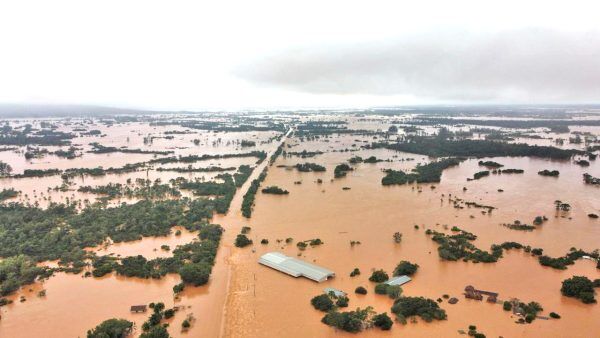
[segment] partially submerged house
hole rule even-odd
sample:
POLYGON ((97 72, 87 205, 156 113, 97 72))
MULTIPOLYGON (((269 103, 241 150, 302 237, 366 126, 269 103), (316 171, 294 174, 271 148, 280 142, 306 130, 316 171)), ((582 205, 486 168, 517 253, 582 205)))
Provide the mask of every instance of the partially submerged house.
POLYGON ((492 303, 496 303, 497 301, 498 293, 488 291, 480 290, 475 289, 473 286, 469 285, 470 286, 465 287, 465 297, 471 299, 482 300, 483 296, 487 296, 487 301, 492 303))
POLYGON ((132 305, 130 309, 130 312, 135 313, 141 313, 146 312, 147 306, 145 305, 132 305))
POLYGON ((322 282, 336 275, 333 271, 318 266, 295 258, 290 257, 278 252, 270 252, 261 256, 258 262, 261 264, 295 277, 304 277, 318 282, 322 282))
POLYGON ((393 286, 397 285, 400 286, 407 283, 411 281, 411 279, 409 276, 403 275, 401 276, 397 276, 392 278, 385 282, 385 284, 393 286))
POLYGON ((341 297, 345 297, 346 295, 346 293, 340 290, 333 288, 332 288, 329 287, 324 289, 324 293, 327 294, 332 294, 336 297, 340 298, 341 297))

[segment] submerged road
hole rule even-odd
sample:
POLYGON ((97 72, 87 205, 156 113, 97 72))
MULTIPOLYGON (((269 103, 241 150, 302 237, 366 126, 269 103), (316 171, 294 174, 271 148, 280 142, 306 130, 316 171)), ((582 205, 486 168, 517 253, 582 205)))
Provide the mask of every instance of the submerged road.
POLYGON ((213 218, 213 223, 220 224, 225 230, 222 237, 213 268, 208 286, 207 294, 199 300, 201 310, 198 317, 198 321, 193 331, 194 336, 201 337, 222 337, 224 334, 226 314, 226 305, 229 294, 229 290, 231 275, 231 256, 234 249, 234 241, 241 228, 249 223, 249 219, 242 216, 241 209, 242 201, 252 182, 261 174, 264 169, 270 165, 270 158, 280 146, 284 144, 287 139, 294 130, 290 127, 273 149, 269 151, 264 161, 255 168, 250 176, 243 186, 239 188, 231 202, 229 212, 225 215, 215 215, 213 218))

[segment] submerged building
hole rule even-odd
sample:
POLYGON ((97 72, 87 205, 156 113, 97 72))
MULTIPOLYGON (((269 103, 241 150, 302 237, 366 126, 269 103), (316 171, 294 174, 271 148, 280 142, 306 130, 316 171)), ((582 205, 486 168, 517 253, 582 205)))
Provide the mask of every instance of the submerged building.
POLYGON ((407 283, 411 281, 411 278, 405 275, 401 275, 403 276, 397 276, 392 278, 385 282, 385 284, 394 286, 395 285, 401 286, 402 285, 407 283))
POLYGON ((270 252, 261 256, 258 262, 261 264, 295 277, 304 277, 321 283, 331 277, 336 276, 334 272, 319 266, 296 259, 277 252, 270 252))

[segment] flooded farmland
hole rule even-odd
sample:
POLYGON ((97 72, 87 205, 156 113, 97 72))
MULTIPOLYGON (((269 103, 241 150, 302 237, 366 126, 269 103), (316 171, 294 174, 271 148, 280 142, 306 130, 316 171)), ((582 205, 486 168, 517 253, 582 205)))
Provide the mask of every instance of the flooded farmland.
POLYGON ((330 287, 347 292, 350 306, 333 309, 338 312, 370 307, 376 313, 386 312, 395 320, 391 330, 380 330, 365 319, 358 336, 458 337, 469 331, 470 324, 490 337, 588 337, 600 334, 600 307, 560 294, 563 281, 574 276, 585 276, 592 281, 599 279, 600 221, 590 215, 600 213, 600 186, 584 182, 583 174, 600 177, 600 166, 594 157, 600 126, 572 126, 568 132, 552 133, 545 127, 495 129, 474 125, 417 124, 414 114, 388 116, 342 113, 305 115, 292 113, 238 117, 216 115, 210 119, 186 116, 142 117, 129 121, 91 119, 71 122, 22 120, 7 122, 17 131, 27 128, 73 133, 68 145, 22 145, 0 152, 0 160, 13 168, 10 174, 0 180, 0 189, 14 189, 20 193, 3 201, 43 209, 58 203, 74 204, 72 214, 61 215, 54 227, 38 226, 38 231, 49 231, 42 240, 70 241, 61 252, 43 251, 14 243, 34 235, 2 225, 2 243, 12 245, 3 252, 32 257, 37 265, 55 269, 50 277, 24 284, 4 297, 11 303, 0 307, 0 337, 86 337, 86 332, 109 318, 121 318, 135 323, 132 336, 140 336, 151 312, 131 313, 130 306, 162 302, 166 308, 178 308, 173 317, 161 319, 172 337, 322 337, 355 335, 322 323, 324 313, 311 307, 311 299, 330 287), (409 261, 420 266, 396 298, 424 297, 431 300, 446 312, 447 319, 428 321, 418 315, 395 319, 391 309, 395 299, 374 292, 376 283, 368 280, 374 270, 382 269, 391 275, 399 261, 409 261), (523 249, 506 249, 492 262, 443 258, 434 234, 475 234, 469 243, 486 252, 494 245, 511 242, 543 250, 543 255, 559 258, 576 249, 586 252, 562 268, 541 265, 539 256, 523 249), (79 213, 94 212, 105 220, 117 209, 150 201, 187 201, 178 211, 186 216, 167 224, 145 215, 133 224, 114 223, 114 228, 91 228, 78 218, 79 213), (193 256, 176 253, 176 248, 191 243, 205 245, 202 232, 209 223, 221 225, 216 253, 207 254, 211 263, 210 278, 204 283, 186 283, 184 290, 176 293, 172 288, 182 282, 183 274, 163 261, 175 256, 177 268, 196 263, 193 256), (275 251, 333 270, 337 276, 322 283, 292 277, 257 263, 261 255, 275 251), (571 153, 531 150, 534 156, 515 155, 509 146, 486 156, 450 154, 446 143, 466 140, 545 146, 571 153), (460 158, 457 164, 439 170, 439 181, 381 183, 386 175, 425 167, 447 158, 460 158), (515 299, 542 304, 536 320, 526 323, 521 314, 503 310, 503 302, 515 299), (256 193, 249 218, 241 213, 255 181, 262 188, 274 186, 287 190, 289 194, 256 193), (463 296, 467 285, 499 294, 497 303, 468 299, 463 296), (150 275, 140 275, 123 261, 139 255, 152 264, 150 275), (522 169, 523 173, 489 173, 476 180, 473 175, 486 170, 485 161, 500 163, 503 169, 522 169), (422 142, 435 142, 439 155, 433 156, 417 147, 422 142), (23 177, 27 170, 58 169, 57 174, 23 177), (46 152, 75 147, 76 157, 67 158, 46 152), (301 163, 319 164, 325 171, 297 170, 301 163), (238 248, 234 243, 242 232, 253 244, 238 248), (336 166, 348 162, 352 170, 336 178, 336 166), (111 263, 110 272, 96 277, 104 259, 111 263), (193 208, 208 210, 209 215, 191 219, 193 208), (323 243, 300 248, 297 243, 319 238, 323 243), (530 224, 539 216, 545 220, 525 229, 508 225, 530 224), (544 170, 556 170, 561 173, 555 178, 538 174, 544 170), (96 175, 81 169, 100 168, 106 172, 96 175), (366 296, 353 292, 359 285, 368 289, 366 296), (218 202, 226 199, 228 210, 222 211, 218 202), (360 275, 349 277, 354 268, 360 269, 360 275), (94 246, 81 247, 98 239, 103 239, 94 246), (56 235, 67 223, 67 234, 56 235), (244 165, 252 169, 244 180, 244 165), (401 233, 401 241, 394 241, 394 233, 401 233), (80 135, 96 129, 92 136, 80 135), (550 318, 551 311, 562 318, 550 318), (234 178, 235 187, 226 186, 234 178), (203 200, 201 208, 193 200, 203 200))

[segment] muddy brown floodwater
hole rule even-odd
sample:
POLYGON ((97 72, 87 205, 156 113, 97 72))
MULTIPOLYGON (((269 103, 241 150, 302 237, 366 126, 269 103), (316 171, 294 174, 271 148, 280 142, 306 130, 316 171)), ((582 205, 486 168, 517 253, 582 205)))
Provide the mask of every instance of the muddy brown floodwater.
MULTIPOLYGON (((520 251, 509 251, 496 263, 444 262, 438 257, 437 246, 425 232, 426 228, 446 232, 454 225, 477 235, 476 246, 487 251, 492 244, 511 241, 542 248, 549 256, 562 256, 572 247, 592 251, 600 246, 600 220, 589 219, 586 214, 600 211, 600 188, 582 184, 581 175, 586 172, 600 177, 600 164, 596 162, 584 169, 569 162, 527 158, 493 158, 507 167, 525 169, 522 175, 495 175, 467 182, 466 178, 483 169, 472 159, 444 171, 441 183, 385 187, 381 185, 382 169, 410 169, 429 160, 423 156, 382 150, 338 152, 373 139, 352 135, 342 135, 324 139, 301 142, 296 138, 287 139, 288 151, 319 150, 326 152, 313 158, 281 157, 271 166, 262 187, 276 185, 291 192, 284 196, 258 194, 251 220, 241 216, 240 207, 243 194, 268 161, 259 166, 243 187, 237 190, 228 215, 216 215, 213 220, 225 229, 209 284, 198 288, 188 287, 178 299, 173 298, 172 287, 180 281, 178 275, 171 274, 158 281, 109 275, 102 278, 84 278, 80 275, 58 273, 46 281, 27 286, 11 297, 15 302, 0 309, 0 337, 84 337, 87 330, 109 318, 124 318, 136 322, 136 337, 149 314, 129 314, 130 305, 162 301, 168 306, 178 305, 184 308, 169 323, 171 336, 178 337, 311 337, 357 336, 335 330, 321 323, 322 313, 313 309, 309 300, 329 286, 348 292, 350 299, 349 309, 371 306, 378 312, 389 312, 393 300, 373 293, 374 284, 367 280, 373 269, 384 269, 390 274, 399 261, 406 260, 421 265, 411 282, 403 286, 403 294, 437 299, 447 294, 460 300, 456 305, 441 302, 449 320, 427 323, 420 320, 403 325, 395 323, 391 331, 372 329, 360 333, 360 337, 459 337, 459 331, 474 325, 489 337, 600 337, 600 305, 586 305, 560 294, 561 281, 574 275, 584 275, 592 279, 600 278, 595 262, 581 259, 563 271, 541 266, 535 257, 520 251), (544 316, 553 311, 563 316, 560 320, 537 320, 527 325, 515 324, 517 318, 496 304, 465 299, 462 293, 467 284, 498 293, 501 300, 513 298, 542 303, 544 316), (320 284, 301 278, 297 279, 257 264, 259 256, 269 251, 279 251, 328 268, 336 272, 336 277, 320 284), (333 168, 356 154, 365 158, 372 155, 389 161, 372 164, 359 163, 345 178, 333 179, 333 168), (500 225, 517 220, 529 223, 540 214, 550 219, 531 233, 512 230, 500 225), (497 207, 490 215, 475 208, 455 209, 448 200, 450 196, 497 207), (276 166, 312 162, 327 166, 325 173, 302 173, 276 166), (232 246, 242 226, 250 226, 253 245, 242 249, 232 246), (299 251, 295 243, 319 237, 325 244, 299 251), (554 200, 566 201, 574 208, 566 215, 556 215, 554 200), (196 321, 189 332, 183 334, 179 329, 187 314, 193 314, 196 321), (562 174, 557 178, 538 176, 537 171, 556 168, 562 174), (364 286, 370 292, 366 295, 354 295, 356 286, 364 286), (394 232, 403 233, 402 243, 396 244, 392 238, 394 232), (349 273, 357 266, 362 274, 351 278, 349 273), (41 289, 46 290, 46 297, 36 296, 41 289), (294 238, 293 244, 284 244, 287 237, 294 238), (259 244, 262 238, 270 240, 268 245, 259 244), (351 246, 350 241, 361 241, 359 245, 351 246)), ((231 152, 232 146, 208 147, 218 138, 227 139, 253 138, 255 133, 231 135, 204 133, 179 135, 175 141, 157 140, 155 149, 174 149, 176 155, 231 152), (200 148, 188 147, 194 137, 203 140, 200 148)), ((126 256, 140 254, 150 258, 170 255, 159 247, 165 243, 171 247, 194 240, 196 234, 183 230, 180 236, 172 235, 90 249, 100 253, 126 256)), ((27 162, 10 154, 6 156, 16 169, 33 168, 117 166, 149 159, 152 155, 87 155, 73 162, 38 160, 27 162)), ((107 145, 151 149, 141 141, 147 133, 176 128, 155 128, 134 124, 128 127, 100 128, 115 138, 87 138, 80 143, 97 141, 107 145)), ((151 171, 84 179, 76 184, 103 184, 125 181, 128 177, 168 180, 181 174, 151 171)), ((5 181, 32 195, 61 183, 59 177, 5 181)), ((255 158, 242 158, 200 163, 196 166, 254 164, 255 158)), ((58 200, 71 196, 83 199, 92 197, 70 191, 48 193, 58 200)), ((375 130, 382 126, 359 122, 355 127, 375 130)), ((278 143, 274 142, 258 148, 272 152, 278 143)), ((273 135, 260 133, 262 140, 273 135)))
MULTIPOLYGON (((600 307, 560 296, 561 281, 574 275, 585 275, 592 279, 600 278, 595 262, 583 260, 563 271, 542 267, 534 257, 518 251, 509 252, 497 263, 444 262, 438 257, 436 244, 424 233, 426 228, 442 231, 454 225, 478 235, 476 246, 488 250, 491 244, 514 241, 542 248, 551 256, 563 255, 572 247, 594 250, 600 243, 600 222, 587 218, 587 213, 600 210, 600 195, 596 187, 583 185, 581 174, 585 171, 597 176, 600 168, 598 164, 582 169, 569 163, 525 158, 493 158, 508 168, 525 168, 524 175, 495 175, 468 183, 465 179, 481 169, 474 159, 444 172, 441 183, 434 189, 424 184, 421 194, 409 186, 383 187, 381 169, 406 165, 397 163, 360 164, 348 177, 331 181, 334 166, 354 155, 364 156, 374 152, 352 153, 329 153, 318 157, 313 161, 327 165, 327 173, 300 173, 272 167, 263 186, 276 185, 291 191, 288 196, 258 195, 252 221, 236 224, 252 226, 251 237, 258 244, 263 237, 269 239, 269 245, 254 244, 254 250, 234 248, 231 260, 232 274, 227 303, 224 331, 226 337, 310 337, 355 336, 327 327, 319 321, 324 314, 310 307, 310 299, 328 286, 343 290, 350 295, 350 308, 373 306, 377 312, 389 311, 393 300, 373 293, 374 283, 367 281, 372 269, 384 268, 389 274, 400 260, 407 260, 419 264, 421 268, 403 288, 404 294, 436 299, 445 294, 460 299, 457 305, 440 304, 448 313, 448 321, 396 324, 389 333, 374 329, 361 332, 361 336, 451 337, 473 325, 490 337, 590 337, 600 335, 600 307), (257 264, 258 257, 268 251, 280 251, 293 257, 299 254, 295 241, 319 238, 326 244, 301 252, 301 258, 336 271, 336 277, 320 284, 304 279, 297 279, 257 264), (481 289, 498 292, 502 300, 515 297, 527 302, 536 301, 542 304, 546 315, 553 310, 563 317, 559 320, 537 320, 528 325, 515 324, 516 318, 497 305, 465 299, 462 295, 465 286, 471 284, 481 289), (482 215, 479 209, 455 209, 447 200, 447 194, 497 207, 491 215, 482 215), (550 219, 541 228, 531 232, 511 230, 499 224, 516 220, 530 223, 536 215, 547 215, 550 219), (553 202, 557 199, 568 201, 574 207, 568 218, 556 218, 553 202), (537 175, 538 171, 547 168, 559 169, 562 175, 557 179, 537 175), (398 230, 404 235, 401 244, 393 243, 392 234, 398 230), (370 292, 364 296, 353 294, 357 286, 365 286, 370 292), (292 245, 276 244, 276 239, 295 238, 292 245), (362 271, 360 276, 352 278, 348 275, 356 266, 362 271), (358 240, 362 244, 350 247, 351 240, 358 240), (318 178, 324 179, 322 184, 315 183, 318 178)), ((388 158, 399 153, 377 151, 378 158, 388 158)), ((280 159, 276 164, 294 164, 301 159, 280 159)))
MULTIPOLYGON (((200 287, 188 287, 175 299, 172 287, 182 281, 177 274, 169 274, 159 280, 123 277, 112 274, 99 278, 82 278, 83 274, 57 273, 46 281, 28 285, 18 292, 8 297, 13 303, 0 308, 0 337, 22 338, 39 337, 85 337, 87 330, 110 318, 123 318, 134 322, 137 329, 132 336, 140 336, 142 323, 148 319, 149 313, 133 314, 129 312, 129 306, 161 301, 168 307, 179 306, 182 310, 167 322, 170 326, 169 333, 174 337, 216 337, 220 331, 229 276, 229 247, 225 245, 218 251, 216 264, 208 284, 200 287), (196 319, 187 333, 180 330, 182 321, 190 314, 196 319), (42 289, 47 294, 42 297, 37 296, 42 289), (20 302, 22 296, 27 300, 20 302)), ((22 191, 19 200, 26 200, 22 196, 28 193, 30 202, 37 201, 43 206, 50 201, 41 199, 45 196, 58 202, 69 196, 72 200, 96 199, 93 195, 76 192, 77 185, 101 185, 111 183, 123 183, 129 178, 160 179, 164 182, 179 176, 210 179, 215 173, 187 173, 159 172, 153 171, 110 176, 75 178, 76 187, 67 192, 47 191, 47 187, 53 187, 61 183, 60 176, 2 180, 2 184, 22 191)), ((149 259, 170 256, 170 252, 161 250, 160 245, 169 245, 172 251, 177 245, 187 243, 197 238, 197 234, 189 232, 180 227, 173 227, 171 235, 163 237, 148 237, 138 241, 119 243, 87 249, 100 253, 125 256, 142 255, 149 259), (181 236, 175 236, 176 229, 181 231, 181 236)), ((73 167, 118 166, 152 158, 152 155, 111 154, 105 155, 87 154, 70 162, 44 159, 27 162, 22 161, 22 156, 14 153, 4 153, 1 159, 12 165, 17 174, 25 168, 69 168, 73 167)), ((197 149, 188 147, 192 139, 199 136, 207 145, 220 139, 224 144, 227 140, 252 139, 261 142, 276 134, 271 132, 223 134, 206 132, 202 134, 185 135, 186 143, 174 143, 183 146, 176 151, 175 155, 233 153, 242 151, 261 150, 272 152, 278 147, 278 142, 258 145, 250 150, 241 150, 225 144, 216 147, 204 146, 197 149)), ((264 161, 256 170, 243 187, 239 188, 232 203, 230 215, 213 219, 214 223, 221 222, 227 231, 229 219, 241 219, 240 209, 242 197, 251 182, 268 162, 264 161)), ((121 128, 114 128, 116 141, 110 138, 102 138, 101 143, 117 146, 142 147, 141 138, 121 128)), ((195 162, 196 167, 216 166, 227 167, 245 164, 254 165, 256 157, 244 157, 195 162)), ((226 231, 222 243, 231 242, 226 231)), ((45 262, 50 266, 56 266, 56 262, 45 262)), ((136 202, 124 199, 115 202, 136 202)), ((163 166, 185 166, 180 164, 163 166)), ((149 133, 147 125, 144 133, 149 133)))

